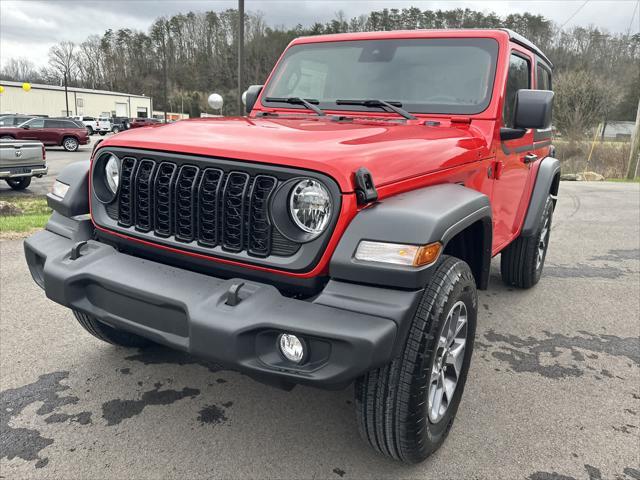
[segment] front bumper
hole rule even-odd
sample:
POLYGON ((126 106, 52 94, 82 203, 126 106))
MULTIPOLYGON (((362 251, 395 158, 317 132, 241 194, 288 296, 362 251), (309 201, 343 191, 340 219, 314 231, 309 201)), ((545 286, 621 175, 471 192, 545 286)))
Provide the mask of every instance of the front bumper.
POLYGON ((62 222, 50 222, 49 229, 35 234, 25 241, 25 253, 33 278, 53 301, 94 316, 108 325, 135 333, 159 343, 212 360, 230 368, 241 370, 260 380, 285 385, 300 383, 339 389, 366 372, 391 361, 403 339, 420 297, 420 291, 401 291, 330 281, 322 292, 311 301, 287 298, 271 285, 238 279, 221 279, 124 254, 106 244, 89 240, 81 249, 79 258, 72 260, 71 249, 81 236, 70 218, 58 217, 62 222), (309 357, 304 365, 296 365, 285 360, 277 349, 277 337, 282 332, 293 333, 304 338, 309 348, 309 357), (239 283, 245 283, 239 291, 239 304, 232 306, 227 304, 230 287, 239 283))
POLYGON ((48 165, 39 165, 37 166, 20 166, 3 168, 0 171, 0 179, 15 178, 26 177, 30 177, 34 176, 39 177, 46 175, 48 172, 48 165))

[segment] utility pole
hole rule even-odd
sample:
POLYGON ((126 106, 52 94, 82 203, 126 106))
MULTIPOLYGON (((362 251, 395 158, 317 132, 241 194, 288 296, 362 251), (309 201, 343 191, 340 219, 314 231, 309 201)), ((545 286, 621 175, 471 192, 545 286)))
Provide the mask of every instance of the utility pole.
POLYGON ((638 168, 640 153, 640 99, 639 99, 634 130, 632 134, 631 143, 629 162, 627 174, 627 179, 632 180, 638 176, 638 168))
POLYGON ((243 74, 244 38, 244 0, 238 0, 238 71, 237 78, 238 82, 237 89, 237 109, 238 115, 243 116, 243 111, 242 96, 244 83, 243 74))
POLYGON ((66 110, 65 117, 69 116, 69 110, 68 93, 67 88, 68 78, 67 71, 65 68, 64 75, 64 86, 65 92, 66 110))

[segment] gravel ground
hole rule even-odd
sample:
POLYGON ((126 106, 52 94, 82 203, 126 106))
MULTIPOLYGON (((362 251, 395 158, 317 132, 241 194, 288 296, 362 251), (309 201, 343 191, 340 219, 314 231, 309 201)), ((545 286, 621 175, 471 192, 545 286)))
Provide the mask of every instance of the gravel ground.
POLYGON ((68 310, 49 301, 29 276, 19 239, 0 242, 1 263, 0 316, 0 478, 331 478, 463 478, 555 480, 582 479, 640 479, 640 190, 638 184, 562 183, 545 274, 537 288, 521 292, 502 286, 494 259, 490 289, 480 293, 480 316, 473 362, 461 406, 449 438, 438 453, 418 466, 404 466, 375 455, 358 437, 351 390, 329 392, 299 387, 288 393, 259 384, 244 376, 160 347, 146 352, 110 347, 85 334, 68 310))

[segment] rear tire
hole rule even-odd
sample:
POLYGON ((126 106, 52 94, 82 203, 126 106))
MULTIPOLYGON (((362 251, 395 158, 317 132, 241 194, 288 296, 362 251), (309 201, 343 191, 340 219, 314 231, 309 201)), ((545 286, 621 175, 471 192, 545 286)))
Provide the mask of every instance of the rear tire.
POLYGON ((73 312, 80 325, 88 332, 95 337, 105 342, 115 345, 130 348, 143 348, 152 344, 152 342, 144 338, 134 334, 113 328, 101 322, 94 317, 90 315, 74 310, 73 312))
POLYGON ((532 288, 540 279, 544 265, 550 236, 554 205, 550 195, 546 201, 542 217, 534 235, 526 237, 520 236, 509 245, 501 254, 501 274, 504 284, 524 289, 532 288))
POLYGON ((108 133, 105 131, 101 131, 98 133, 102 136, 104 136, 108 133))
POLYGON ((93 135, 94 133, 94 131, 92 127, 91 126, 87 126, 87 129, 88 135, 93 135))
POLYGON ((31 181, 31 177, 19 177, 17 178, 12 178, 6 179, 7 184, 14 190, 24 190, 30 185, 31 181))
POLYGON ((472 353, 477 313, 477 295, 475 281, 468 264, 456 258, 443 256, 426 289, 411 324, 407 339, 402 351, 391 363, 368 373, 355 382, 355 400, 360 434, 374 449, 388 457, 408 463, 417 463, 424 460, 441 446, 450 431, 463 393, 472 353), (450 334, 454 340, 449 343, 450 334))
POLYGON ((120 132, 120 128, 118 127, 113 127, 112 129, 112 133, 116 134, 120 132))
POLYGON ((78 150, 79 146, 78 140, 73 137, 64 137, 62 143, 63 148, 67 151, 73 152, 78 150))

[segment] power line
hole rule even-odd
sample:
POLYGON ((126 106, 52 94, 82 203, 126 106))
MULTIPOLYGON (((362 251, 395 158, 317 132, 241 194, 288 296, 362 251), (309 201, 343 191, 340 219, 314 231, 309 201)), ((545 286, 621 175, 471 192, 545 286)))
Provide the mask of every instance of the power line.
POLYGON ((575 17, 586 5, 591 0, 585 0, 583 4, 563 23, 560 28, 561 29, 563 29, 565 25, 575 17))
POLYGON ((636 3, 630 22, 629 26, 627 30, 627 36, 630 35, 631 31, 631 27, 639 6, 640 6, 640 0, 638 0, 636 3))

